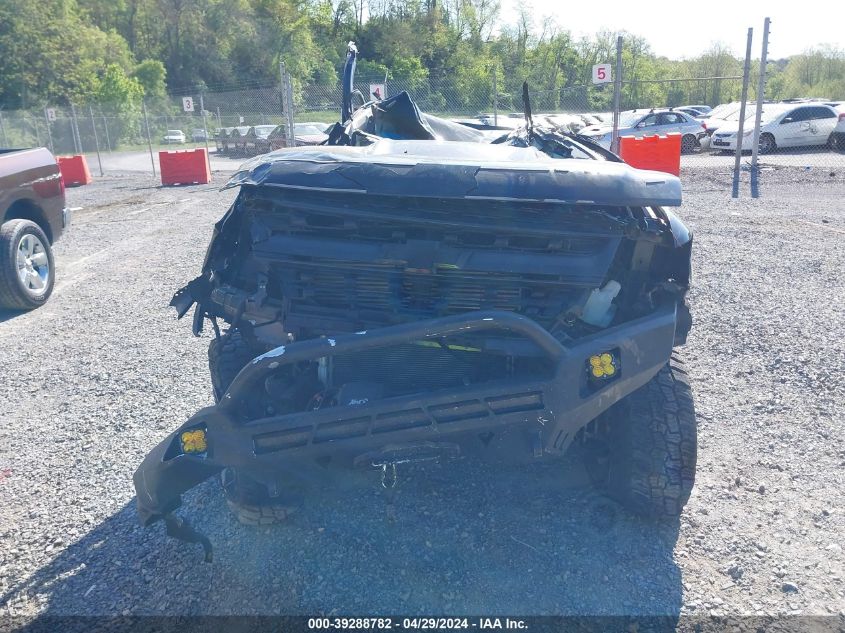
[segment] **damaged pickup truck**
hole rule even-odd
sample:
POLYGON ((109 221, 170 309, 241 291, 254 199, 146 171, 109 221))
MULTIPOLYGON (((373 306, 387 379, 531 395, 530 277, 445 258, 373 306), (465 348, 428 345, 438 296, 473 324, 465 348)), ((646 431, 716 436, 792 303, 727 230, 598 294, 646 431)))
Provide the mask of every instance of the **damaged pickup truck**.
POLYGON ((205 318, 230 324, 210 344, 209 361, 216 406, 201 410, 155 448, 135 474, 139 512, 144 525, 166 517, 180 505, 180 494, 222 470, 225 495, 242 520, 261 524, 286 515, 285 489, 332 462, 392 469, 399 463, 467 452, 528 460, 562 454, 575 440, 591 445, 591 471, 608 492, 633 510, 652 515, 678 515, 691 492, 696 458, 696 428, 690 389, 674 347, 683 344, 691 323, 685 300, 690 278, 691 236, 677 217, 661 206, 680 204, 680 184, 674 176, 636 170, 615 162, 553 159, 532 148, 460 143, 381 140, 367 147, 307 147, 277 151, 237 178, 241 193, 215 229, 201 274, 173 299, 181 315, 195 302, 194 328, 199 332, 205 318))
POLYGON ((690 388, 675 348, 684 344, 691 322, 686 300, 690 277, 691 234, 667 208, 681 203, 680 182, 672 175, 638 170, 596 155, 587 160, 553 158, 534 146, 377 138, 367 145, 288 148, 255 159, 231 181, 240 194, 216 227, 200 276, 177 293, 172 302, 182 317, 195 304, 194 333, 210 321, 215 332, 208 355, 216 405, 200 410, 151 451, 135 474, 138 510, 144 526, 164 519, 170 535, 209 544, 174 513, 184 492, 218 474, 230 506, 244 523, 265 524, 287 517, 291 493, 337 467, 380 469, 382 485, 391 486, 404 463, 464 456, 516 462, 561 456, 575 443, 583 445, 589 473, 604 491, 634 512, 655 517, 678 515, 689 498, 695 474, 696 425, 690 388))

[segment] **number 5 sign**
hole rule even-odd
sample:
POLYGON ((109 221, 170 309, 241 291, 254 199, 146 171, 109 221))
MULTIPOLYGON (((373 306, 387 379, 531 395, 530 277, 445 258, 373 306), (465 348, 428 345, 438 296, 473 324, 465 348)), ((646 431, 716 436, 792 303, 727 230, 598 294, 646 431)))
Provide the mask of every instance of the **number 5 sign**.
POLYGON ((612 77, 611 64, 597 64, 592 67, 592 83, 599 84, 608 83, 612 81, 612 77))

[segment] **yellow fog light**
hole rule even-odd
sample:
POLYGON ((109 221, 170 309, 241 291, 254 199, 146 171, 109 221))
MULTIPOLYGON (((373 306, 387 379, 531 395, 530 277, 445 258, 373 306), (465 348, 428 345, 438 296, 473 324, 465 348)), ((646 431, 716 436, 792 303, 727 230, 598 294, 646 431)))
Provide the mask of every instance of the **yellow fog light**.
POLYGON ((205 430, 201 429, 196 429, 185 431, 180 434, 180 442, 183 454, 190 454, 205 453, 207 450, 207 444, 205 430))
POLYGON ((619 366, 618 359, 611 353, 606 352, 599 355, 594 355, 589 358, 589 370, 591 378, 600 379, 613 377, 617 373, 619 366))

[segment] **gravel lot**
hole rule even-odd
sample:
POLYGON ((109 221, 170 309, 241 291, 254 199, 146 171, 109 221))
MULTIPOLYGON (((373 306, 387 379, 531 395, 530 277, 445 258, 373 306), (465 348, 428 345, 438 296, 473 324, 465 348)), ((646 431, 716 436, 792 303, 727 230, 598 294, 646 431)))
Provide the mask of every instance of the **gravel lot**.
POLYGON ((228 511, 216 482, 207 482, 187 495, 183 513, 215 543, 215 562, 204 565, 199 548, 166 539, 161 525, 145 531, 136 524, 131 474, 146 452, 182 420, 212 401, 205 356, 209 338, 193 339, 188 320, 177 322, 167 304, 173 292, 198 272, 212 226, 236 195, 207 185, 165 189, 141 174, 108 175, 90 186, 68 191, 69 206, 81 206, 71 230, 57 245, 58 283, 50 303, 33 314, 0 313, 0 618, 74 614, 468 613, 473 614, 834 614, 845 623, 845 475, 845 302, 845 215, 845 173, 778 171, 778 184, 764 182, 764 199, 731 201, 724 175, 698 168, 685 177, 686 201, 680 213, 695 232, 693 312, 696 324, 684 353, 695 393, 700 432, 698 481, 681 521, 661 527, 630 517, 590 490, 578 459, 509 469, 464 462, 407 471, 399 486, 396 523, 388 523, 375 472, 352 477, 312 498, 288 526, 257 530, 240 526, 228 511))

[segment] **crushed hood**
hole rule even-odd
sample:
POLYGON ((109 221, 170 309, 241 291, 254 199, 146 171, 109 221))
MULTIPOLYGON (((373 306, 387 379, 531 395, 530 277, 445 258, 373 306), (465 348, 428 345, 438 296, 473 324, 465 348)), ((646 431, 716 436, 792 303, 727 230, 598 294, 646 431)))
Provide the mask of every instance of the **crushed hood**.
POLYGON ((660 172, 641 170, 617 162, 552 158, 534 148, 461 142, 392 140, 382 138, 369 146, 324 146, 287 148, 258 157, 244 164, 226 186, 253 185, 288 188, 319 189, 360 193, 447 198, 451 197, 531 201, 545 201, 622 206, 680 206, 682 201, 680 181, 677 177, 660 172))

